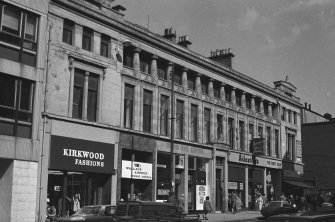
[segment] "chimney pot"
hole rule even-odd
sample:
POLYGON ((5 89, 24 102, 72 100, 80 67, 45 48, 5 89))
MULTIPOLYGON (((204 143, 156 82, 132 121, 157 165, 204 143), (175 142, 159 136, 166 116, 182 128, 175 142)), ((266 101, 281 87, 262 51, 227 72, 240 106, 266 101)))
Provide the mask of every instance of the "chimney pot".
POLYGON ((311 110, 311 104, 309 104, 309 110, 311 110))

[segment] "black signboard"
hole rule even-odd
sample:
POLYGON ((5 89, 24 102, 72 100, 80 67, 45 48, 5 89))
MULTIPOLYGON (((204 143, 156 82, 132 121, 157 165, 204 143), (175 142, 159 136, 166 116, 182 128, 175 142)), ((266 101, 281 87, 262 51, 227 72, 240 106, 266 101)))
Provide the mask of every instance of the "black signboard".
POLYGON ((65 137, 56 136, 52 136, 51 141, 51 146, 49 166, 50 169, 59 170, 63 170, 79 172, 88 172, 103 173, 112 174, 114 171, 114 144, 110 144, 77 139, 65 137))
POLYGON ((256 157, 257 156, 265 155, 265 139, 263 138, 253 138, 252 143, 253 149, 253 153, 256 157))

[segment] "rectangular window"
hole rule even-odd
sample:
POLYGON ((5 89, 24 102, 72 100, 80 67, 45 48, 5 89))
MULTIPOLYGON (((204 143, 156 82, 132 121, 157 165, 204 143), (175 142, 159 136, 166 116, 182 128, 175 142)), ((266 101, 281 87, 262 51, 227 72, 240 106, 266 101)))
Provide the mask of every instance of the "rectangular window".
POLYGON ((74 76, 73 102, 72 117, 74 118, 83 119, 87 118, 88 121, 96 121, 97 113, 98 90, 99 80, 99 76, 95 74, 86 72, 85 70, 75 69, 74 76), (86 95, 87 93, 87 99, 86 95), (86 87, 87 84, 87 89, 86 87))
POLYGON ((291 110, 287 110, 288 114, 288 122, 291 123, 292 123, 292 111, 291 110))
POLYGON ((248 93, 246 96, 246 105, 247 109, 251 109, 251 97, 248 93))
POLYGON ((234 137, 235 139, 234 132, 234 128, 235 130, 234 123, 234 119, 232 118, 228 118, 228 143, 230 146, 232 150, 234 147, 234 137))
POLYGON ((225 98, 226 102, 231 102, 231 90, 230 90, 226 88, 225 98))
POLYGON ((271 151, 271 139, 272 141, 271 132, 271 127, 267 127, 266 130, 267 135, 266 139, 267 153, 268 156, 271 156, 272 152, 271 151))
POLYGON ((258 126, 258 137, 260 138, 264 138, 263 135, 263 127, 262 126, 258 126))
POLYGON ((143 131, 146 132, 151 132, 151 128, 152 114, 152 91, 146 90, 144 90, 143 93, 143 131))
POLYGON ((286 119, 286 111, 285 107, 282 107, 281 112, 281 120, 285 121, 286 119))
POLYGON ((275 129, 275 157, 279 157, 279 130, 275 129))
POLYGON ((201 83, 202 94, 206 94, 207 96, 208 92, 208 89, 207 82, 204 80, 202 80, 201 83))
POLYGON ((82 47, 84 50, 91 51, 92 49, 93 30, 86 27, 83 27, 82 45, 82 47))
POLYGON ((124 47, 123 50, 123 65, 129 68, 132 68, 133 66, 133 51, 131 47, 124 47))
POLYGON ((294 124, 297 124, 297 113, 295 112, 293 112, 293 118, 294 124))
POLYGON ((241 100, 242 94, 240 92, 236 91, 236 103, 238 106, 242 106, 242 104, 241 100))
POLYGON ((206 108, 204 110, 204 143, 210 143, 211 141, 211 132, 210 134, 211 129, 210 125, 211 123, 210 119, 211 115, 211 110, 206 108))
POLYGON ((160 112, 161 110, 160 125, 160 134, 165 136, 169 135, 167 134, 168 130, 168 113, 169 101, 169 97, 164 95, 161 95, 161 107, 160 112))
POLYGON ((240 149, 243 151, 245 151, 245 126, 244 121, 239 121, 239 135, 240 149))
POLYGON ((0 78, 0 134, 5 135, 27 138, 31 138, 32 126, 32 120, 33 98, 34 86, 33 82, 26 80, 17 78, 1 73, 0 78))
POLYGON ((125 128, 129 128, 132 129, 133 127, 133 112, 134 106, 133 108, 134 98, 134 86, 127 84, 125 84, 124 99, 124 122, 123 120, 124 126, 125 128))
POLYGON ((100 55, 105 57, 108 58, 109 56, 109 52, 110 38, 109 36, 102 34, 101 35, 100 51, 100 55))
POLYGON ((217 135, 218 141, 219 141, 223 142, 224 138, 223 127, 223 115, 219 114, 217 114, 217 135))
POLYGON ((168 79, 168 75, 170 74, 167 74, 167 66, 166 62, 163 61, 158 59, 157 62, 157 72, 159 79, 166 80, 168 79))
POLYGON ((288 145, 287 153, 286 155, 287 159, 294 161, 294 157, 295 145, 295 135, 293 134, 287 133, 287 147, 288 145))
POLYGON ((142 51, 140 55, 140 70, 141 72, 146 74, 150 74, 151 57, 148 53, 142 51))
POLYGON ((191 104, 191 141, 198 141, 198 106, 193 104, 191 104))
POLYGON ((35 66, 36 61, 37 39, 37 34, 39 17, 36 15, 14 6, 5 3, 0 6, 0 57, 1 57, 28 65, 35 66))
POLYGON ((65 43, 72 45, 73 43, 74 24, 75 23, 69 20, 65 19, 63 25, 63 34, 62 41, 65 43))
POLYGON ((249 143, 249 152, 253 153, 251 152, 253 152, 253 147, 252 140, 254 137, 254 124, 250 123, 249 124, 249 133, 248 137, 249 143))
POLYGON ((189 72, 188 75, 188 79, 187 77, 188 83, 188 89, 193 90, 195 90, 195 84, 196 80, 195 78, 196 74, 192 72, 189 72))
POLYGON ((180 100, 177 100, 176 109, 176 138, 181 139, 183 139, 184 133, 184 102, 180 100))

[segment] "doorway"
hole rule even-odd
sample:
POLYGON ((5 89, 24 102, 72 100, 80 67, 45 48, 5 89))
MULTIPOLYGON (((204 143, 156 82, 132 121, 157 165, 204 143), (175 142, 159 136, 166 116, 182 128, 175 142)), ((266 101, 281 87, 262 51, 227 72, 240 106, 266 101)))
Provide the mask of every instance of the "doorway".
POLYGON ((218 167, 220 168, 216 168, 216 190, 215 194, 216 204, 216 211, 224 212, 223 211, 223 205, 224 207, 223 200, 223 193, 224 195, 223 188, 223 167, 218 167))

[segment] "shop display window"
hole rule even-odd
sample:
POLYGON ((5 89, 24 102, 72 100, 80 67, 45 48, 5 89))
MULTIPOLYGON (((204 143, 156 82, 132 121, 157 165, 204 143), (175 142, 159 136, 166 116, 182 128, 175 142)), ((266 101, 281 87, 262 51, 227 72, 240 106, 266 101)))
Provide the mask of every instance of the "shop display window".
POLYGON ((74 213, 82 206, 104 204, 110 204, 111 200, 111 176, 107 174, 77 172, 57 171, 49 170, 48 175, 48 199, 50 200, 50 204, 56 208, 58 216, 72 215, 74 213), (67 198, 63 201, 63 197, 67 198), (77 203, 76 207, 74 203, 77 203), (78 204, 77 200, 80 202, 78 204))

